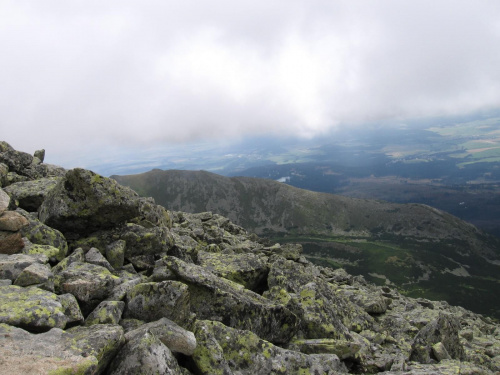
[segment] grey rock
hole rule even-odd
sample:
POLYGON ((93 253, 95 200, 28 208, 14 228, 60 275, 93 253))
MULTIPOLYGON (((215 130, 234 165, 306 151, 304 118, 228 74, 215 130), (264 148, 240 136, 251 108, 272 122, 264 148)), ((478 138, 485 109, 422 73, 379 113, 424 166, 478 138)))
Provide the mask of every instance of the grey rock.
POLYGON ((113 301, 119 301, 123 300, 130 291, 138 284, 145 282, 145 281, 141 276, 137 275, 134 279, 125 281, 114 288, 113 289, 106 299, 106 300, 113 301))
POLYGON ((8 186, 9 182, 8 181, 8 167, 6 164, 2 163, 0 163, 0 188, 8 186))
POLYGON ((84 263, 85 261, 85 256, 84 252, 82 248, 77 248, 72 253, 57 264, 52 268, 53 274, 57 274, 67 269, 71 264, 76 263, 84 263))
POLYGON ((84 319, 83 315, 76 299, 73 295, 69 293, 64 293, 66 294, 61 294, 57 296, 58 301, 61 303, 64 313, 67 316, 68 320, 67 324, 82 323, 84 319))
POLYGON ((136 284, 127 294, 127 309, 124 317, 141 319, 147 322, 154 321, 164 317, 168 318, 181 325, 187 324, 190 317, 190 297, 188 287, 183 283, 176 281, 164 281, 159 283, 153 282, 136 284))
POLYGON ((0 254, 0 279, 7 279, 15 281, 22 271, 33 264, 45 264, 48 262, 48 258, 43 255, 32 255, 18 254, 10 255, 0 254))
POLYGON ((291 311, 281 304, 275 303, 251 291, 244 289, 241 285, 218 277, 200 266, 187 263, 172 257, 168 257, 167 262, 170 268, 175 274, 177 279, 188 285, 191 297, 190 299, 192 311, 197 313, 198 319, 217 320, 231 327, 250 330, 266 340, 277 343, 287 343, 297 330, 297 317, 291 311))
POLYGON ((410 359, 421 363, 431 363, 431 356, 433 349, 433 345, 440 343, 446 350, 451 358, 460 360, 464 359, 464 349, 460 341, 459 336, 460 324, 457 318, 448 314, 439 314, 438 318, 431 322, 421 329, 415 338, 412 346, 412 350, 410 355, 410 359))
POLYGON ((15 280, 14 285, 22 286, 23 287, 35 285, 42 289, 54 292, 54 276, 49 266, 42 264, 38 263, 34 263, 24 269, 15 280))
POLYGON ((34 244, 26 238, 22 238, 25 245, 22 251, 23 254, 34 255, 40 254, 48 257, 50 263, 54 264, 61 260, 65 258, 66 252, 59 248, 54 247, 50 245, 46 245, 34 244))
POLYGON ((0 323, 4 323, 38 332, 42 331, 46 331, 52 328, 64 328, 68 320, 60 303, 55 294, 35 287, 27 288, 12 285, 0 287, 0 299, 2 302, 0 305, 0 323))
POLYGON ((23 209, 30 212, 37 211, 40 206, 47 195, 56 185, 61 178, 59 177, 52 177, 50 178, 42 178, 30 181, 20 182, 14 183, 5 188, 5 192, 9 194, 13 199, 19 201, 18 206, 23 209))
POLYGON ((119 234, 121 240, 126 241, 125 258, 129 259, 134 256, 153 255, 162 253, 166 254, 173 245, 173 237, 168 228, 164 227, 156 227, 146 228, 137 224, 129 223, 119 234))
POLYGON ((85 325, 104 324, 118 324, 122 316, 125 305, 124 301, 103 301, 93 310, 85 320, 85 325))
POLYGON ((85 260, 88 264, 89 263, 103 267, 107 269, 112 272, 114 270, 110 263, 108 261, 101 253, 98 249, 94 248, 91 248, 85 255, 85 260))
POLYGON ((269 272, 269 268, 266 263, 267 258, 263 258, 251 253, 237 254, 210 253, 203 251, 199 251, 197 255, 197 264, 217 275, 226 279, 233 281, 242 285, 249 290, 257 291, 262 288, 263 284, 267 284, 267 276, 269 272))
POLYGON ((74 295, 80 303, 85 302, 92 302, 96 300, 100 301, 107 297, 118 283, 119 278, 111 274, 106 268, 88 263, 73 262, 66 269, 56 274, 54 280, 56 293, 70 293, 74 295))
POLYGON ((99 175, 87 170, 77 168, 67 172, 64 178, 59 181, 55 188, 51 190, 40 207, 39 215, 42 222, 65 233, 69 233, 74 236, 78 236, 91 233, 101 229, 112 228, 139 215, 138 195, 133 191, 120 185, 113 180, 99 175))
POLYGON ((68 245, 66 239, 63 234, 59 231, 44 224, 38 220, 33 218, 29 213, 21 209, 16 210, 25 217, 29 222, 28 226, 23 227, 21 231, 22 235, 28 239, 31 243, 39 245, 48 245, 60 249, 59 255, 56 257, 58 261, 62 260, 68 253, 68 245))
POLYGON ((178 375, 182 374, 181 370, 175 358, 169 349, 152 333, 145 331, 140 335, 136 335, 132 338, 128 340, 124 346, 113 360, 110 366, 108 373, 114 375, 130 375, 134 374, 141 375, 150 375, 161 374, 178 375))
POLYGON ((124 264, 125 254, 126 242, 123 240, 118 240, 106 246, 105 251, 107 260, 114 269, 120 269, 124 264))
POLYGON ((142 325, 139 327, 126 333, 127 340, 130 340, 137 336, 141 336, 147 332, 151 333, 156 337, 173 352, 181 353, 189 356, 193 355, 197 345, 196 339, 193 333, 184 329, 174 322, 166 318, 161 318, 159 320, 142 325))
POLYGON ((222 323, 210 321, 197 321, 195 327, 195 334, 198 341, 198 345, 193 356, 198 371, 203 374, 286 374, 337 374, 347 372, 346 367, 335 354, 323 354, 309 355, 281 348, 263 340, 252 332, 243 330, 238 330, 224 326, 222 323))
POLYGON ((43 162, 45 157, 45 150, 43 149, 39 149, 41 150, 36 150, 34 153, 34 157, 38 158, 41 161, 39 162, 43 162))
POLYGON ((33 160, 33 156, 24 152, 13 150, 8 150, 0 153, 0 162, 6 164, 11 172, 15 172, 22 175, 25 169, 30 166, 33 160))

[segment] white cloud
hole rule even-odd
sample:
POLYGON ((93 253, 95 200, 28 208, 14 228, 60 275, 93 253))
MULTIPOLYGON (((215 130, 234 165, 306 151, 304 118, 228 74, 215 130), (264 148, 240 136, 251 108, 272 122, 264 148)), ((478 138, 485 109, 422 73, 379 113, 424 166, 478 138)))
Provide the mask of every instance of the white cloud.
POLYGON ((346 123, 466 112, 499 105, 500 97, 500 27, 500 4, 496 1, 331 1, 163 1, 44 1, 14 0, 0 3, 0 135, 16 148, 28 151, 43 147, 54 153, 83 152, 96 144, 128 146, 254 134, 314 135, 346 123))

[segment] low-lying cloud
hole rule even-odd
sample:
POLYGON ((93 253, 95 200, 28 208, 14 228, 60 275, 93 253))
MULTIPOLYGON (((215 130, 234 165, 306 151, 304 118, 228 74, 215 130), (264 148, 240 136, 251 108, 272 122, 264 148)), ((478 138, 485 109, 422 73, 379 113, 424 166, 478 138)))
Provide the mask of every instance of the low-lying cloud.
POLYGON ((80 152, 97 143, 125 147, 262 134, 312 136, 349 123, 462 113, 498 106, 500 102, 500 4, 496 1, 302 1, 129 1, 13 1, 1 2, 0 43, 0 121, 1 137, 17 148, 29 151, 42 147, 61 153, 80 152))

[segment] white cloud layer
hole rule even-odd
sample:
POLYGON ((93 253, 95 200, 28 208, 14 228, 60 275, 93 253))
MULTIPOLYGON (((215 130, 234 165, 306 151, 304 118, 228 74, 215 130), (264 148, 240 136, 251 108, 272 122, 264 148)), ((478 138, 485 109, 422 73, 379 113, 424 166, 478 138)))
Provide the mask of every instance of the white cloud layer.
POLYGON ((347 1, 315 0, 167 1, 97 0, 3 0, 0 4, 0 136, 19 150, 32 151, 43 146, 50 153, 78 153, 98 144, 124 147, 258 134, 313 136, 347 123, 460 113, 500 106, 500 2, 480 0, 347 1))

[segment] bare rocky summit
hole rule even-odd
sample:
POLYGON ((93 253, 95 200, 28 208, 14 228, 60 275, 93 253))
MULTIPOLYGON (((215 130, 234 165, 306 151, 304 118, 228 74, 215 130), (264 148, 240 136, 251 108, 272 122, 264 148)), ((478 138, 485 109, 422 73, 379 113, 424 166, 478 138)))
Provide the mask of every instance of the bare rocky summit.
POLYGON ((271 246, 223 216, 206 212, 194 214, 168 210, 109 179, 83 169, 66 170, 43 164, 44 151, 32 156, 15 150, 5 142, 0 142, 0 305, 0 374, 345 374, 349 373, 414 374, 498 374, 500 370, 500 325, 491 319, 443 302, 408 298, 393 288, 375 286, 340 269, 334 270, 313 265, 302 255, 300 246, 275 244, 271 246))

